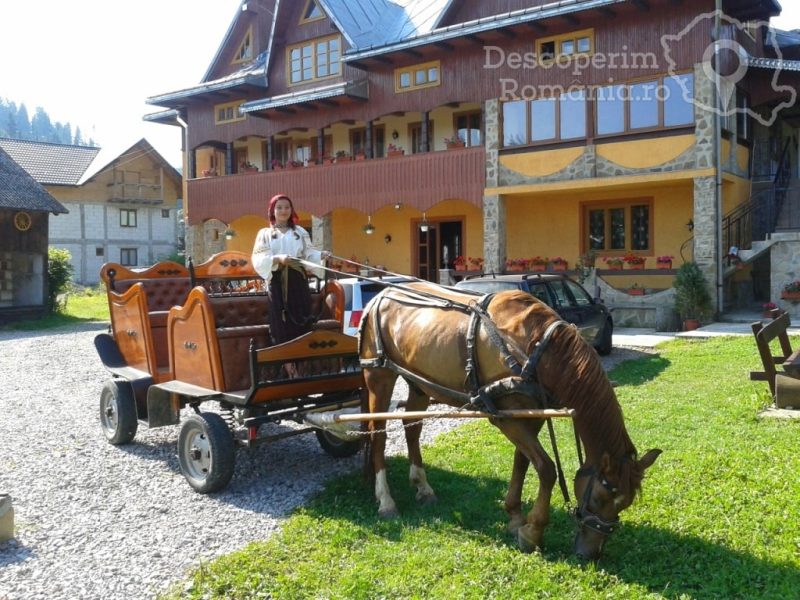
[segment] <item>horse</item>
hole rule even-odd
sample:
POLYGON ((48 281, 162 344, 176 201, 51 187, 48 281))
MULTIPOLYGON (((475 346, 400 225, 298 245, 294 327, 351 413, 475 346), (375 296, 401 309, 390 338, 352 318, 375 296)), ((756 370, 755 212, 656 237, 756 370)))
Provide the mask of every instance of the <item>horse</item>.
MULTIPOLYGON (((369 413, 387 412, 396 378, 401 375, 409 384, 406 411, 426 410, 430 402, 490 411, 554 407, 574 409, 573 421, 576 433, 587 454, 573 480, 577 532, 572 549, 581 560, 597 560, 609 535, 618 527, 620 512, 632 504, 646 472, 662 451, 654 448, 640 458, 625 428, 621 407, 594 349, 584 341, 575 327, 565 322, 550 307, 523 291, 511 290, 481 297, 474 293, 417 281, 401 287, 387 287, 367 305, 359 330, 359 353, 365 381, 369 413)), ((541 548, 544 530, 548 523, 551 494, 557 476, 554 463, 537 438, 544 419, 514 419, 494 415, 488 419, 514 444, 513 469, 503 507, 510 517, 508 527, 523 552, 541 548), (538 493, 530 513, 523 515, 521 498, 524 480, 531 463, 539 478, 538 493)), ((379 515, 387 519, 399 516, 387 482, 385 455, 386 433, 372 420, 367 424, 371 442, 369 454, 379 515)), ((403 420, 410 464, 409 478, 420 503, 436 502, 436 495, 427 480, 420 449, 421 419, 403 420)))

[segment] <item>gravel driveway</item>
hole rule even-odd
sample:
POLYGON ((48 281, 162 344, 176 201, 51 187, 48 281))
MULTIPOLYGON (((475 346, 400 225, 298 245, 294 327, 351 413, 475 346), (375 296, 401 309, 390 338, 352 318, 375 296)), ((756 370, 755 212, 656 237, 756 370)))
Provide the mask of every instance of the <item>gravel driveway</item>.
MULTIPOLYGON (((176 449, 178 428, 140 429, 133 444, 115 447, 106 442, 101 432, 97 416, 100 391, 108 376, 96 355, 92 339, 107 326, 96 324, 45 332, 0 332, 0 493, 12 494, 17 538, 0 545, 0 600, 30 599, 151 598, 202 561, 239 549, 250 541, 268 538, 288 512, 303 502, 331 476, 360 468, 362 456, 335 460, 322 451, 313 435, 290 438, 249 451, 238 450, 235 475, 229 487, 207 497, 193 492, 179 471, 176 449)), ((435 421, 424 427, 424 441, 455 425, 454 421, 435 421)), ((603 360, 606 367, 639 354, 634 349, 617 349, 603 360)), ((397 423, 390 435, 390 451, 405 450, 397 423)))

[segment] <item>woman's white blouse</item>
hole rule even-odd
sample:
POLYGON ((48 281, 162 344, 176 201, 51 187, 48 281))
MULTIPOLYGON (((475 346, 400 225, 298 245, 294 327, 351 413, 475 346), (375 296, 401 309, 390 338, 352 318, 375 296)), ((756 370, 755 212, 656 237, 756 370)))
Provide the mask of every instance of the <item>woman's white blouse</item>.
MULTIPOLYGON (((308 232, 303 228, 296 225, 294 230, 290 229, 283 233, 278 229, 271 227, 261 229, 257 234, 252 255, 253 266, 257 273, 269 284, 273 272, 279 268, 281 264, 273 263, 273 256, 282 254, 316 263, 322 264, 321 252, 312 245, 308 232)), ((309 269, 307 265, 303 265, 309 270, 320 278, 324 277, 324 270, 320 268, 309 269)))

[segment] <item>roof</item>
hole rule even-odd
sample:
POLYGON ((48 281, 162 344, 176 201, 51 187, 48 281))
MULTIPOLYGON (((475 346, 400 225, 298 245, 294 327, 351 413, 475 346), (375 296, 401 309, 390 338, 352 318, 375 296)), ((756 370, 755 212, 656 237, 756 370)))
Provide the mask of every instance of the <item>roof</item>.
POLYGON ((56 214, 68 212, 66 208, 62 205, 39 183, 22 167, 14 161, 10 155, 0 148, 0 209, 15 209, 46 212, 51 212, 56 214))
POLYGON ((86 170, 79 181, 79 186, 85 183, 102 171, 119 163, 124 164, 144 154, 148 155, 165 170, 166 174, 180 183, 182 176, 146 139, 142 138, 131 146, 103 149, 95 158, 86 170))
POLYGON ((243 113, 257 112, 291 105, 300 104, 334 97, 349 96, 355 98, 366 99, 368 95, 368 87, 366 79, 359 82, 347 81, 308 90, 304 90, 252 101, 242 104, 239 110, 243 113))
POLYGON ((77 185, 83 175, 91 163, 101 150, 97 147, 80 146, 0 138, 0 149, 4 150, 10 157, 39 183, 45 185, 77 185))

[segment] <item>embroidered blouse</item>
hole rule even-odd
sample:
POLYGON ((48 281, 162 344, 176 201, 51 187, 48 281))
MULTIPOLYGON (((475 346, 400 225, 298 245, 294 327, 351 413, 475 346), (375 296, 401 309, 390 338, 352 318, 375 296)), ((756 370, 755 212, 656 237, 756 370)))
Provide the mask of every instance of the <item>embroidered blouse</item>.
MULTIPOLYGON (((322 264, 321 251, 313 247, 308 232, 297 224, 294 229, 287 229, 285 233, 274 227, 263 228, 257 233, 252 255, 253 266, 257 273, 262 276, 268 286, 273 273, 283 265, 273 262, 273 256, 282 254, 316 263, 322 264)), ((320 278, 324 277, 324 270, 320 268, 309 269, 312 273, 320 278)))

